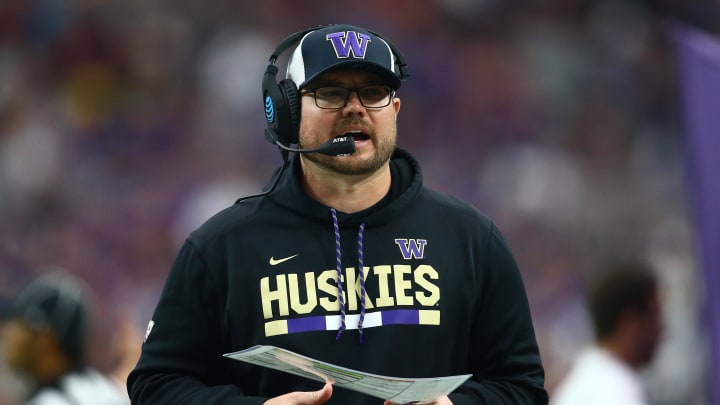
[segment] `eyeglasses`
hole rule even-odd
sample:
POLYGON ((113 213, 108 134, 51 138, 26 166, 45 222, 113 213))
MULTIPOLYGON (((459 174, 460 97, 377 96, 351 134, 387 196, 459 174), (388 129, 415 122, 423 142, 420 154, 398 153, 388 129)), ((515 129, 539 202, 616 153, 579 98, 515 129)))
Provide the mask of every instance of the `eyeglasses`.
POLYGON ((301 90, 301 95, 313 95, 317 107, 324 109, 339 109, 346 106, 351 92, 357 92, 360 102, 364 107, 378 109, 388 106, 394 95, 394 91, 387 86, 377 85, 372 85, 356 88, 347 88, 334 86, 332 87, 321 87, 310 90, 301 90))

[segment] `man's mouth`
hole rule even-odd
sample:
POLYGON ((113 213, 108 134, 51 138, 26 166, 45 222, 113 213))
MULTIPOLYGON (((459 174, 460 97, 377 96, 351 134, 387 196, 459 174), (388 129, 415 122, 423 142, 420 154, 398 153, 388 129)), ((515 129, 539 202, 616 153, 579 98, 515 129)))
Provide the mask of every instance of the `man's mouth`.
POLYGON ((351 136, 353 137, 355 141, 359 141, 368 140, 370 139, 370 135, 360 130, 351 130, 337 136, 338 137, 344 137, 351 136))

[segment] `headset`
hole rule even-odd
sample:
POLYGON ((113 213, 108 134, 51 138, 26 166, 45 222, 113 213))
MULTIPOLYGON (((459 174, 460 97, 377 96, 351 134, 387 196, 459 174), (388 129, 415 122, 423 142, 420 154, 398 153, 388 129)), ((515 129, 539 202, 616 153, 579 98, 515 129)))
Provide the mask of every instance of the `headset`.
MULTIPOLYGON (((342 156, 351 154, 355 152, 354 140, 352 136, 347 136, 335 138, 313 149, 294 148, 289 145, 298 144, 301 113, 300 93, 297 84, 290 79, 277 80, 278 67, 274 64, 280 55, 289 48, 297 45, 306 34, 321 29, 340 24, 318 25, 289 35, 281 42, 270 56, 268 65, 262 79, 262 91, 267 127, 265 131, 265 139, 277 146, 282 155, 283 163, 274 175, 270 186, 260 193, 243 197, 236 200, 235 204, 250 199, 270 194, 275 188, 282 174, 289 164, 289 152, 304 153, 316 152, 331 156, 342 156)), ((410 70, 401 53, 391 42, 375 32, 367 30, 366 31, 384 40, 394 55, 396 72, 399 72, 399 80, 406 80, 410 75, 410 70)))
MULTIPOLYGON (((306 34, 324 28, 338 25, 337 23, 309 28, 292 34, 280 43, 272 54, 262 80, 262 90, 267 126, 265 133, 266 139, 281 150, 285 161, 289 152, 296 152, 300 153, 317 152, 333 156, 345 155, 354 152, 354 144, 351 137, 339 138, 332 140, 316 149, 309 149, 291 148, 290 144, 298 144, 298 137, 301 113, 300 93, 297 84, 290 79, 277 80, 278 67, 274 64, 280 55, 289 48, 299 43, 306 34)), ((394 56, 396 70, 399 74, 400 80, 406 80, 410 75, 410 71, 400 51, 389 41, 375 32, 367 30, 372 34, 384 40, 390 48, 394 56)))

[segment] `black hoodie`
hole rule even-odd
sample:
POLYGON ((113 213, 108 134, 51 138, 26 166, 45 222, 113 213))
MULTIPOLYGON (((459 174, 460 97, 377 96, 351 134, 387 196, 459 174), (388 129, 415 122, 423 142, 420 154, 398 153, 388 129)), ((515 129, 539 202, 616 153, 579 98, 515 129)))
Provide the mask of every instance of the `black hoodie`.
MULTIPOLYGON (((397 148, 391 160, 392 186, 389 195, 373 207, 355 214, 343 214, 310 198, 301 188, 299 159, 292 159, 279 174, 277 188, 267 195, 243 200, 217 214, 189 236, 174 262, 153 317, 139 362, 127 381, 133 404, 260 404, 272 397, 295 391, 318 390, 323 383, 279 371, 225 358, 221 355, 257 345, 275 345, 316 359, 371 373, 399 377, 436 377, 469 373, 474 375, 449 396, 454 404, 533 405, 547 404, 544 374, 522 279, 511 253, 496 226, 472 206, 447 195, 424 187, 418 162, 406 152, 397 148)), ((336 387, 328 404, 382 404, 378 398, 336 387)))

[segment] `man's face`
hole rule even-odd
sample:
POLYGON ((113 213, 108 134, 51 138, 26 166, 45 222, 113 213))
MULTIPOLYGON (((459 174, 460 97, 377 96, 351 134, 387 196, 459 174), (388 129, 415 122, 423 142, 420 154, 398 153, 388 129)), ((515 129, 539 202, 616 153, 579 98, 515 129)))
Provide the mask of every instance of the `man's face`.
MULTIPOLYGON (((400 108, 400 100, 393 97, 388 106, 380 108, 368 108, 362 105, 357 92, 351 92, 346 106, 336 109, 322 109, 317 107, 311 93, 301 97, 301 118, 299 136, 299 147, 304 148, 315 148, 328 141, 337 137, 351 135, 355 138, 355 153, 349 156, 335 157, 315 153, 302 155, 303 158, 317 165, 341 174, 352 175, 364 175, 374 173, 389 161, 395 147, 397 130, 396 118, 400 108)), ((350 69, 327 72, 312 82, 307 90, 313 90, 319 87, 334 86, 349 88, 357 88, 372 85, 385 85, 376 74, 350 69)))
POLYGON ((1 337, 2 349, 9 366, 14 370, 23 372, 31 370, 32 366, 35 361, 37 351, 37 347, 41 332, 32 328, 25 322, 19 319, 14 319, 5 323, 2 327, 2 333, 1 337))
POLYGON ((662 337, 664 327, 659 296, 656 294, 651 297, 646 311, 642 317, 641 329, 638 347, 641 359, 646 364, 652 361, 659 345, 662 337))

